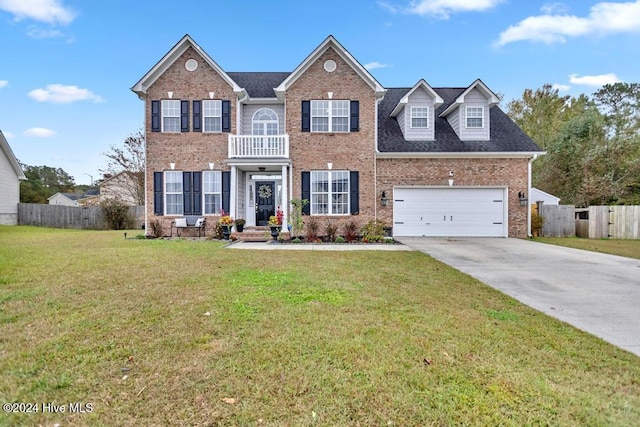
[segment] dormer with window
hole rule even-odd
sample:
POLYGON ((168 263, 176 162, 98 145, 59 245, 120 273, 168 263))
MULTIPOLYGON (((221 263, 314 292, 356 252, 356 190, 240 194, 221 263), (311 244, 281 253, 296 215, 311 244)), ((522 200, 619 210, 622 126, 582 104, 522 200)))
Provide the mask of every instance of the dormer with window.
POLYGON ((424 80, 420 80, 413 88, 408 91, 406 95, 402 97, 390 115, 396 118, 404 136, 407 141, 417 141, 434 140, 435 136, 435 111, 444 101, 424 80))
POLYGON ((445 118, 462 141, 485 141, 490 139, 490 109, 499 103, 498 97, 480 80, 476 80, 473 84, 463 91, 450 106, 445 109, 439 116, 445 118))

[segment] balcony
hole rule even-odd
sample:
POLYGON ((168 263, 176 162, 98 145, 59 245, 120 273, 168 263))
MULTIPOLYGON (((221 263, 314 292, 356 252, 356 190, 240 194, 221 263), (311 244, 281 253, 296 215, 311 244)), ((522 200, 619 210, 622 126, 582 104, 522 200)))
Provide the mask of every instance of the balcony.
POLYGON ((229 158, 289 158, 289 135, 229 135, 228 144, 228 154, 229 158))

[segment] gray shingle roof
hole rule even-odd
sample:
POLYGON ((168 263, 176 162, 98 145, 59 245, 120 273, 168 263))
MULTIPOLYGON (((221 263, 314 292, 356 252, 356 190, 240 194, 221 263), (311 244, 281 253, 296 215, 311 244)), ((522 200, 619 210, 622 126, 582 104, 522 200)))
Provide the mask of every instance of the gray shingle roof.
POLYGON ((379 151, 384 153, 403 152, 435 152, 439 153, 450 152, 532 152, 543 151, 497 106, 490 108, 490 139, 486 141, 461 141, 446 119, 438 117, 440 113, 450 106, 455 100, 466 88, 432 88, 443 98, 444 102, 435 112, 435 139, 431 141, 406 141, 398 124, 396 118, 390 116, 392 111, 400 100, 411 88, 390 88, 387 92, 379 107, 378 123, 379 127, 378 147, 379 151))
POLYGON ((255 98, 274 98, 276 97, 273 89, 279 86, 290 74, 290 72, 228 72, 227 75, 238 84, 238 85, 246 90, 250 97, 255 98))

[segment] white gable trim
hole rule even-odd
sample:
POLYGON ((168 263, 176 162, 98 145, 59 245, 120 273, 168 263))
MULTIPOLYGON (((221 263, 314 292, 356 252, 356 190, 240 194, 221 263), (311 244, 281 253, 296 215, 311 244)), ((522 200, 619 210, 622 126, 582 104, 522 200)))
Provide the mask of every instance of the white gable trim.
POLYGON ((331 34, 281 83, 278 87, 274 89, 279 99, 284 99, 284 93, 297 79, 305 73, 312 64, 330 48, 333 48, 340 57, 351 66, 351 67, 376 93, 377 99, 382 99, 386 91, 368 71, 334 38, 331 34))
POLYGON ((456 99, 447 109, 440 114, 440 117, 444 118, 448 115, 453 111, 461 106, 465 101, 465 96, 470 93, 474 89, 478 89, 487 99, 489 108, 499 104, 500 101, 496 94, 488 88, 480 79, 478 79, 474 82, 460 95, 456 99))
POLYGON ((208 64, 233 88, 234 92, 241 94, 243 89, 238 86, 211 57, 187 34, 150 70, 130 89, 143 99, 151 85, 191 46, 203 59, 208 64))
POLYGON ((23 171, 7 141, 1 130, 0 130, 0 148, 4 153, 10 164, 15 172, 17 176, 18 180, 25 180, 27 179, 23 171))
POLYGON ((404 95, 389 116, 396 117, 405 107, 407 103, 408 105, 410 95, 415 92, 419 88, 423 88, 435 101, 433 106, 435 110, 445 102, 430 85, 422 78, 417 84, 404 95))

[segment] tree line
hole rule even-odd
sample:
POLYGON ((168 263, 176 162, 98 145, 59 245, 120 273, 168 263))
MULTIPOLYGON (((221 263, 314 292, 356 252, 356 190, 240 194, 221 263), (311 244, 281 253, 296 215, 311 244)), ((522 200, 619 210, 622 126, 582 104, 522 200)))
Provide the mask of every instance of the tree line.
POLYGON ((562 203, 580 206, 618 204, 640 204, 640 83, 616 83, 603 86, 590 97, 583 94, 577 97, 559 95, 559 91, 548 84, 536 90, 526 89, 521 98, 508 102, 507 113, 546 153, 533 163, 533 186, 561 198, 562 203))

